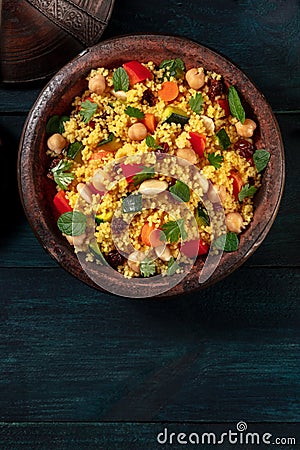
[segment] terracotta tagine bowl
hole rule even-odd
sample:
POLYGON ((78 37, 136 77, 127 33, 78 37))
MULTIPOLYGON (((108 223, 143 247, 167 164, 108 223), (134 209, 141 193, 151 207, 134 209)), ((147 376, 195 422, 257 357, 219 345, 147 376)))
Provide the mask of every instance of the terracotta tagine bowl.
MULTIPOLYGON (((284 150, 279 128, 271 108, 262 94, 242 71, 223 56, 197 43, 181 37, 146 34, 117 37, 88 48, 65 66, 54 76, 42 91, 32 108, 26 121, 20 143, 18 167, 19 190, 27 218, 36 236, 45 250, 66 270, 74 276, 88 285, 103 291, 87 274, 82 268, 72 248, 61 234, 51 211, 53 197, 55 193, 55 184, 46 177, 49 161, 45 151, 46 141, 46 124, 49 117, 55 114, 61 115, 69 112, 72 99, 86 88, 86 77, 91 69, 103 66, 113 68, 133 59, 143 62, 152 61, 159 63, 165 59, 181 58, 187 67, 202 66, 206 69, 222 74, 226 82, 234 85, 249 108, 245 116, 254 118, 259 125, 256 147, 268 150, 271 155, 270 161, 262 176, 262 185, 255 196, 254 203, 255 207, 254 218, 249 227, 241 234, 239 248, 236 252, 224 253, 220 262, 210 278, 203 284, 198 283, 201 260, 197 261, 190 273, 176 285, 157 297, 167 297, 204 289, 229 275, 240 266, 252 255, 262 242, 271 228, 277 214, 283 190, 285 173, 284 150)), ((153 297, 158 284, 163 287, 165 276, 158 281, 135 278, 137 292, 143 292, 137 297, 153 297)), ((128 281, 122 276, 113 279, 102 267, 101 276, 106 278, 108 285, 118 285, 120 293, 128 281)))

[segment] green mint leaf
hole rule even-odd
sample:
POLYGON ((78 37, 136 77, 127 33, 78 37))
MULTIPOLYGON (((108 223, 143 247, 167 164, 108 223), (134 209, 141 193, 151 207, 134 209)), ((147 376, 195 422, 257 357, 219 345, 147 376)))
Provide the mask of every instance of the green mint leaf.
POLYGON ((97 144, 97 147, 99 147, 109 143, 113 141, 115 137, 114 134, 115 133, 110 133, 107 139, 105 139, 101 141, 97 144))
POLYGON ((216 135, 220 144, 225 151, 231 144, 230 138, 229 137, 225 129, 223 128, 216 133, 216 135))
POLYGON ((50 117, 47 123, 46 128, 46 132, 49 134, 53 134, 57 133, 62 134, 65 130, 64 126, 64 122, 70 120, 70 117, 63 115, 64 116, 54 115, 50 117))
POLYGON ((220 250, 224 250, 226 252, 232 252, 237 250, 239 246, 239 240, 236 233, 232 232, 228 232, 226 235, 222 235, 217 238, 214 242, 214 246, 218 249, 220 250))
POLYGON ((140 172, 133 176, 132 180, 134 184, 134 186, 136 186, 140 184, 145 180, 153 178, 155 173, 154 171, 154 167, 144 167, 141 172, 140 172))
POLYGON ((253 196, 256 192, 257 190, 258 189, 253 186, 249 186, 251 185, 248 184, 244 185, 238 194, 238 198, 240 202, 242 202, 244 198, 253 196))
POLYGON ((154 137, 150 135, 147 135, 146 140, 146 145, 151 148, 155 149, 156 147, 156 142, 154 137))
POLYGON ((140 272, 143 277, 148 277, 155 274, 156 272, 155 262, 148 257, 146 257, 140 264, 140 272))
POLYGON ((73 211, 64 213, 60 216, 57 222, 58 227, 62 233, 71 236, 78 236, 84 233, 86 229, 87 218, 84 214, 78 211, 73 211))
POLYGON ((72 162, 64 160, 60 160, 58 164, 53 168, 51 169, 53 174, 64 171, 69 170, 71 168, 72 162))
POLYGON ((64 190, 68 187, 75 177, 73 173, 67 172, 65 172, 71 168, 72 162, 68 161, 61 160, 52 170, 52 172, 54 176, 54 180, 59 187, 64 190))
POLYGON ((131 107, 133 106, 127 106, 125 110, 124 111, 128 116, 137 118, 142 119, 146 116, 145 115, 139 108, 131 107))
POLYGON ((177 58, 173 60, 163 60, 159 67, 159 68, 164 70, 166 78, 169 79, 174 76, 177 80, 183 76, 185 68, 184 62, 179 58, 177 58))
POLYGON ((127 73, 123 67, 118 67, 114 72, 112 80, 113 82, 115 92, 120 91, 128 92, 129 88, 129 77, 127 73))
POLYGON ((182 240, 186 239, 188 235, 184 227, 184 219, 179 219, 176 221, 171 221, 164 224, 163 224, 161 228, 163 232, 162 235, 167 241, 171 243, 175 243, 178 242, 180 235, 182 239, 182 240))
POLYGON ((131 195, 127 197, 124 198, 122 202, 122 209, 123 213, 129 213, 142 211, 142 194, 139 194, 135 195, 131 195))
POLYGON ((206 210, 199 201, 196 212, 196 220, 198 224, 198 225, 203 226, 201 225, 208 226, 210 225, 210 219, 208 214, 206 210))
POLYGON ((74 178, 74 174, 70 173, 60 172, 56 172, 58 173, 54 173, 54 180, 59 187, 64 190, 66 190, 70 183, 72 182, 74 178))
POLYGON ((79 113, 82 117, 83 122, 87 124, 91 119, 93 116, 97 111, 98 107, 97 103, 93 102, 89 101, 91 100, 86 100, 86 101, 82 103, 80 108, 79 113))
POLYGON ((260 172, 267 166, 270 159, 270 153, 267 151, 263 149, 259 150, 256 150, 254 154, 253 155, 253 160, 258 173, 260 172))
POLYGON ((70 117, 68 116, 61 116, 59 124, 59 133, 61 134, 65 132, 65 128, 64 124, 65 122, 70 120, 70 117))
POLYGON ((151 148, 154 149, 161 149, 163 148, 159 145, 157 145, 155 140, 153 136, 149 135, 147 135, 146 140, 146 145, 151 148))
POLYGON ((171 257, 168 263, 167 274, 169 276, 171 276, 175 274, 177 270, 178 269, 180 268, 179 264, 175 261, 174 257, 171 257))
POLYGON ((170 193, 185 202, 188 202, 190 199, 190 190, 188 186, 184 183, 179 180, 177 180, 175 184, 169 188, 170 193))
POLYGON ((245 121, 245 112, 240 100, 238 93, 235 88, 234 86, 230 86, 228 90, 228 100, 231 114, 235 117, 243 124, 245 121))
POLYGON ((201 93, 196 93, 194 96, 189 99, 189 104, 191 108, 196 114, 200 114, 202 111, 203 105, 203 101, 204 103, 203 97, 201 93))
POLYGON ((73 142, 75 143, 70 144, 69 149, 68 147, 67 157, 74 160, 79 153, 84 147, 84 146, 81 142, 77 141, 73 142))
POLYGON ((224 160, 222 155, 217 154, 214 152, 210 153, 208 153, 207 157, 210 164, 216 168, 214 169, 219 169, 221 166, 221 164, 223 161, 224 160))

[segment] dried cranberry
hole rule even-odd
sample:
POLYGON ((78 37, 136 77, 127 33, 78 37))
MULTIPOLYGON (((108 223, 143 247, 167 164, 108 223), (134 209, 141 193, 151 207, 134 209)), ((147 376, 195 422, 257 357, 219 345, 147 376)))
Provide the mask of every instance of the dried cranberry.
POLYGON ((112 232, 114 234, 121 234, 126 228, 128 224, 121 218, 114 218, 111 224, 112 232))
POLYGON ((150 106, 154 106, 156 102, 155 101, 155 97, 152 91, 149 88, 145 90, 142 97, 142 103, 146 102, 150 106))
POLYGON ((252 158, 254 150, 254 148, 253 144, 246 140, 247 139, 240 138, 234 145, 235 150, 237 150, 239 154, 248 160, 252 158))
POLYGON ((116 250, 111 250, 106 257, 107 262, 111 265, 110 266, 116 269, 125 262, 125 258, 116 250))
POLYGON ((48 171, 47 176, 49 179, 54 180, 54 176, 52 170, 53 168, 57 166, 61 159, 60 157, 57 157, 53 159, 50 164, 48 171))
POLYGON ((212 102, 214 100, 216 96, 222 95, 222 94, 224 90, 223 82, 219 80, 209 79, 208 81, 208 85, 209 89, 208 92, 208 96, 212 102))

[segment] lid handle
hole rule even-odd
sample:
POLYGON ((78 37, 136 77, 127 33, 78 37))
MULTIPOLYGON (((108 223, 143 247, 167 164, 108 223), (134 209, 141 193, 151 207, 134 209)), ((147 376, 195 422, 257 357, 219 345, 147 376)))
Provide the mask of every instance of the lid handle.
POLYGON ((88 12, 70 0, 27 0, 28 2, 56 25, 64 30, 73 36, 86 46, 90 46, 96 44, 99 40, 107 23, 88 12))

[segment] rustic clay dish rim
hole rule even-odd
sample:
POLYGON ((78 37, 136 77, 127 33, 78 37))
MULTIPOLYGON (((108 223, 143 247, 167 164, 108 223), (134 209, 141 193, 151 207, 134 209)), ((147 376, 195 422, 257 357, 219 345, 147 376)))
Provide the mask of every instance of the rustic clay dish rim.
MULTIPOLYGON (((18 160, 18 182, 20 195, 24 210, 30 225, 43 248, 68 272, 88 285, 101 291, 106 292, 91 280, 81 268, 80 264, 73 250, 61 235, 55 223, 50 222, 45 210, 40 208, 41 202, 45 200, 46 193, 40 192, 38 183, 46 179, 45 173, 36 178, 34 171, 37 167, 37 160, 31 159, 34 155, 36 139, 45 140, 45 127, 48 117, 56 113, 57 104, 53 104, 53 94, 60 95, 60 109, 69 107, 66 97, 71 98, 81 91, 80 83, 97 62, 101 65, 104 58, 113 61, 109 65, 128 60, 129 56, 139 59, 134 50, 149 53, 157 45, 156 51, 164 53, 163 59, 160 55, 159 60, 181 56, 184 60, 201 60, 203 65, 211 70, 219 70, 224 77, 234 84, 258 117, 264 112, 261 122, 267 118, 269 129, 262 128, 265 134, 271 133, 269 147, 272 156, 263 176, 263 183, 256 197, 260 197, 251 226, 243 233, 238 251, 223 255, 221 263, 211 278, 202 285, 198 284, 200 262, 183 281, 170 290, 154 298, 163 298, 201 290, 216 283, 229 275, 244 263, 262 243, 269 231, 277 215, 283 191, 285 178, 285 164, 284 149, 280 129, 272 109, 264 96, 249 77, 235 64, 226 57, 215 51, 192 40, 180 36, 155 33, 124 35, 105 40, 98 44, 83 51, 62 68, 47 84, 38 97, 27 117, 23 130, 20 142, 18 160), (118 57, 113 58, 111 54, 119 45, 122 52, 118 53, 118 57), (258 221, 258 209, 260 209, 261 222, 258 221), (66 94, 65 88, 71 89, 71 93, 66 94), (272 208, 266 209, 272 200, 272 208), (248 100, 252 94, 252 103, 248 100), (42 139, 38 133, 40 129, 42 139), (262 200, 269 200, 264 204, 262 200), (258 109, 263 106, 263 111, 258 109)), ((137 283, 143 287, 146 279, 136 279, 137 283)), ((117 282, 126 283, 126 279, 123 278, 117 282)), ((150 290, 146 298, 153 297, 150 290)), ((153 55, 147 59, 156 59, 153 55)), ((46 203, 47 207, 52 207, 46 203)))

